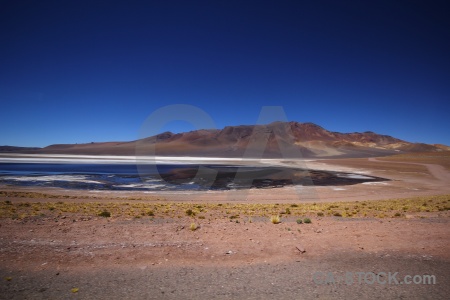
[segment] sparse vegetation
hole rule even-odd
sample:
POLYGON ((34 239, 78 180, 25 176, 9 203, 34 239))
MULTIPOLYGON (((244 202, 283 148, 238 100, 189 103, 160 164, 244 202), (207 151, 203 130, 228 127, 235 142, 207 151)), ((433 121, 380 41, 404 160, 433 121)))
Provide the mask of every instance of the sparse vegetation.
POLYGON ((242 221, 248 219, 254 221, 254 217, 265 217, 276 216, 280 219, 280 214, 288 214, 300 217, 306 216, 310 218, 316 216, 320 217, 333 216, 346 218, 363 217, 376 218, 397 217, 416 213, 425 214, 429 212, 445 212, 450 210, 450 195, 434 196, 385 200, 357 202, 315 203, 287 204, 235 203, 212 204, 204 203, 200 205, 188 203, 158 202, 154 201, 148 202, 129 202, 129 200, 139 198, 119 198, 124 202, 90 201, 95 198, 88 196, 84 197, 88 202, 42 201, 45 197, 53 199, 55 195, 24 192, 9 192, 0 191, 0 218, 7 218, 20 220, 32 217, 58 217, 71 215, 112 217, 117 218, 125 217, 146 216, 158 218, 173 218, 194 217, 198 215, 198 219, 207 218, 226 218, 234 221, 238 219, 242 221), (1 199, 1 197, 9 197, 10 195, 21 198, 32 197, 39 197, 39 201, 13 202, 8 199, 1 199))
POLYGON ((109 211, 105 210, 100 213, 98 215, 102 217, 111 217, 111 213, 109 211))
POLYGON ((191 231, 194 231, 198 229, 198 225, 195 223, 191 223, 189 228, 190 228, 191 231))
POLYGON ((274 215, 270 217, 270 222, 274 224, 278 224, 282 221, 281 220, 279 215, 274 215))
POLYGON ((306 218, 303 220, 305 224, 313 223, 312 222, 310 218, 306 218))
POLYGON ((296 220, 297 225, 298 224, 302 224, 303 222, 303 220, 299 218, 299 219, 296 220))

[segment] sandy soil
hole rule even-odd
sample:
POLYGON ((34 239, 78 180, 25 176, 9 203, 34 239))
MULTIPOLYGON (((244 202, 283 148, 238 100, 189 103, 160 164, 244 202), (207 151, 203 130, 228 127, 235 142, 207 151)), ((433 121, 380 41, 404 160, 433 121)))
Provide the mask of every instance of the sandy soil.
MULTIPOLYGON (((196 220, 200 226, 195 232, 189 229, 191 218, 87 218, 80 215, 29 218, 21 220, 0 219, 0 299, 66 299, 70 298, 89 299, 266 299, 275 297, 281 299, 378 299, 402 298, 413 299, 447 299, 450 292, 449 278, 450 272, 450 211, 406 215, 407 217, 393 219, 314 217, 311 224, 296 224, 296 216, 285 217, 280 224, 273 224, 265 217, 246 218, 242 216, 239 223, 225 219, 196 220), (434 275, 437 284, 407 284, 358 282, 357 272, 380 274, 382 280, 389 277, 383 273, 397 273, 400 282, 405 275, 434 275), (342 280, 348 273, 353 276, 353 284, 345 284, 342 280)), ((429 164, 384 162, 380 160, 349 160, 308 162, 308 167, 315 168, 347 170, 392 179, 384 184, 364 184, 342 187, 315 187, 297 190, 289 188, 240 192, 176 193, 145 194, 147 198, 134 201, 230 202, 285 203, 367 200, 450 194, 448 170, 429 164)), ((114 195, 114 201, 121 202, 120 197, 139 196, 137 192, 109 193, 85 192, 86 197, 99 194, 104 199, 114 195)), ((81 192, 48 189, 44 192, 70 196, 81 192)), ((60 201, 63 197, 53 199, 38 199, 8 198, 9 201, 60 201)), ((64 201, 93 201, 88 199, 77 198, 64 201)))

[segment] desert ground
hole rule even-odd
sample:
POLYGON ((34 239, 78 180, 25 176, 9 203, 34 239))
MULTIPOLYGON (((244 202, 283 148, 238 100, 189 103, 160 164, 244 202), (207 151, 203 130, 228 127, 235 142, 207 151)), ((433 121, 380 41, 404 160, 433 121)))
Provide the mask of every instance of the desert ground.
POLYGON ((305 165, 312 169, 337 170, 383 177, 389 181, 343 186, 290 187, 236 191, 180 192, 109 192, 27 188, 0 185, 0 299, 234 299, 390 299, 395 298, 418 299, 447 299, 450 292, 450 155, 423 153, 389 157, 371 158, 298 161, 284 161, 288 165, 305 165), (419 284, 407 284, 406 275, 423 281, 419 284), (435 282, 425 282, 431 275, 435 282))

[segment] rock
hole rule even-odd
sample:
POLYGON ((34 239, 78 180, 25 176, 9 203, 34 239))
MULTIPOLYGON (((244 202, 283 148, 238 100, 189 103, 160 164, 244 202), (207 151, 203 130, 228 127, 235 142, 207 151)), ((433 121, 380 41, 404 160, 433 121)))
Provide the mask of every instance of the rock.
POLYGON ((300 250, 300 253, 305 253, 306 251, 303 246, 299 245, 296 246, 296 247, 299 252, 300 250))

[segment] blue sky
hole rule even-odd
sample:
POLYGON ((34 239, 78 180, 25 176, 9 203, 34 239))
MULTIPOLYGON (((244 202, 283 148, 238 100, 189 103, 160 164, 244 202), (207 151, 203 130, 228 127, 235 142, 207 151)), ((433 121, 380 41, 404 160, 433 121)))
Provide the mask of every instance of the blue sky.
MULTIPOLYGON (((126 141, 138 138, 139 130, 145 119, 157 109, 171 104, 188 104, 198 107, 210 115, 217 127, 256 123, 262 106, 282 106, 289 120, 315 123, 332 131, 349 132, 369 130, 414 142, 439 143, 450 145, 450 54, 450 22, 445 1, 96 1, 12 1, 0 1, 0 145, 41 146, 57 143, 79 143, 95 141, 126 141)), ((194 128, 185 122, 172 122, 164 128, 180 132, 194 128)))

